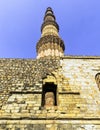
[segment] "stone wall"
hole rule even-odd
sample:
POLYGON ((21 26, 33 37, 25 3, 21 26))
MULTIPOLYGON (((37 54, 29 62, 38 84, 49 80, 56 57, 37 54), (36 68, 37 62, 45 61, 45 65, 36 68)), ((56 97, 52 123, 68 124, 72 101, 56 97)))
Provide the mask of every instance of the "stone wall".
POLYGON ((1 126, 0 124, 0 130, 100 130, 100 123, 97 121, 77 121, 71 120, 73 121, 69 120, 71 121, 67 120, 69 121, 64 120, 62 121, 58 121, 52 120, 54 121, 46 120, 41 120, 43 121, 39 120, 35 121, 31 120, 23 120, 17 121, 19 120, 15 121, 17 120, 9 121, 4 121, 4 120, 0 122, 1 126))
POLYGON ((100 130, 100 92, 95 80, 95 75, 100 72, 100 57, 83 57, 67 56, 60 59, 42 58, 37 60, 27 59, 0 59, 0 117, 0 130, 32 130, 67 130, 100 130), (41 106, 42 100, 43 86, 47 82, 52 82, 57 85, 57 105, 55 106, 47 107, 41 106))
POLYGON ((59 60, 58 59, 54 60, 56 59, 47 58, 43 59, 36 60, 28 59, 0 59, 0 94, 0 106, 1 108, 3 103, 5 104, 8 99, 9 95, 14 91, 14 92, 18 91, 19 92, 25 92, 29 91, 32 92, 41 91, 42 83, 43 78, 47 76, 46 75, 50 73, 54 70, 58 68, 59 64, 59 60))
MULTIPOLYGON (((65 107, 67 104, 67 108, 68 115, 71 111, 72 116, 79 117, 88 117, 95 118, 93 117, 99 118, 100 116, 100 100, 99 102, 100 96, 100 92, 95 80, 95 76, 99 71, 100 73, 100 59, 98 59, 86 57, 82 59, 83 58, 76 58, 78 57, 70 58, 67 57, 62 60, 61 59, 62 68, 61 72, 66 79, 66 81, 68 81, 67 85, 62 85, 64 90, 66 90, 66 92, 79 92, 79 96, 78 94, 75 95, 71 94, 65 95, 66 99, 67 99, 65 107)), ((62 98, 62 103, 59 105, 63 104, 65 98, 62 98)), ((61 99, 60 97, 59 99, 61 99)))

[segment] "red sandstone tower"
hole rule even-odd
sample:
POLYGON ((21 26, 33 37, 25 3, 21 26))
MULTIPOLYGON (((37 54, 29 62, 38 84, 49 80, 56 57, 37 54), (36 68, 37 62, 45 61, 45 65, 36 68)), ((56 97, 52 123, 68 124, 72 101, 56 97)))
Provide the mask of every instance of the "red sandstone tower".
POLYGON ((41 27, 41 37, 38 43, 37 44, 36 48, 37 50, 37 58, 45 57, 49 56, 54 57, 60 57, 64 55, 64 52, 65 48, 63 40, 60 38, 58 33, 59 31, 59 26, 56 21, 56 19, 52 10, 50 7, 48 7, 45 13, 44 19, 43 23, 41 27))

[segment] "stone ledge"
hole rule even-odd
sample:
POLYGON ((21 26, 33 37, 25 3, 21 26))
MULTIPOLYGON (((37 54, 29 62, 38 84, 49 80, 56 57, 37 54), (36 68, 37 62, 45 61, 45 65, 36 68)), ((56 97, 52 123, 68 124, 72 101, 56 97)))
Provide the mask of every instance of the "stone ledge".
POLYGON ((59 94, 69 94, 76 95, 80 95, 80 93, 78 92, 59 92, 59 94))
POLYGON ((70 121, 75 120, 79 121, 77 120, 81 121, 79 120, 84 121, 100 121, 100 118, 56 118, 58 117, 48 118, 49 117, 45 118, 37 118, 27 117, 13 118, 7 117, 9 118, 6 117, 2 118, 4 117, 0 118, 0 120, 20 120, 18 121, 23 120, 63 120, 70 121))
POLYGON ((67 55, 60 58, 63 59, 100 59, 100 56, 83 56, 71 55, 67 55))
POLYGON ((30 91, 11 91, 10 94, 42 94, 42 90, 41 92, 37 91, 32 91, 34 92, 30 91))

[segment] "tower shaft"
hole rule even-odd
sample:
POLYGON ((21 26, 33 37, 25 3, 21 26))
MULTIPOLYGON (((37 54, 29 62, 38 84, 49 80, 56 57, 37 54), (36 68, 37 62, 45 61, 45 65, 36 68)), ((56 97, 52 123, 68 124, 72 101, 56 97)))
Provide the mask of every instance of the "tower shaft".
POLYGON ((59 27, 57 23, 56 24, 56 19, 52 10, 50 7, 48 7, 45 13, 44 19, 43 23, 41 27, 41 37, 37 44, 37 48, 36 46, 37 52, 37 58, 45 57, 49 56, 54 57, 60 57, 64 55, 64 50, 65 48, 63 40, 60 38, 58 33, 59 31, 59 27))

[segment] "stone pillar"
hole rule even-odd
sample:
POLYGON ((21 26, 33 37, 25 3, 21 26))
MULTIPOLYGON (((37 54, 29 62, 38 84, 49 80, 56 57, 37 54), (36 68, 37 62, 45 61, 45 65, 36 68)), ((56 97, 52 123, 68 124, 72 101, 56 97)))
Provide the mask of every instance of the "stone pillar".
POLYGON ((46 92, 45 97, 45 106, 54 106, 55 102, 54 97, 54 93, 52 92, 46 92))

